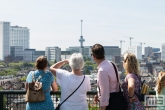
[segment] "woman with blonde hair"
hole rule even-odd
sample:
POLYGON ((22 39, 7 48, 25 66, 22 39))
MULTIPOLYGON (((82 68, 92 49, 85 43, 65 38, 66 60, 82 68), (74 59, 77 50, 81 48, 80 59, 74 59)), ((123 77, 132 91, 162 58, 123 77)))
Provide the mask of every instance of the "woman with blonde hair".
POLYGON ((135 55, 131 53, 126 53, 123 58, 123 66, 126 72, 126 76, 124 81, 122 85, 123 92, 128 104, 128 106, 127 110, 145 110, 144 106, 142 104, 138 98, 135 94, 140 94, 139 91, 141 84, 140 78, 139 67, 138 61, 135 55))
MULTIPOLYGON (((159 73, 156 85, 156 96, 158 97, 160 95, 165 95, 165 72, 161 72, 163 71, 159 72, 159 73)), ((165 106, 158 106, 158 110, 165 110, 165 106)))

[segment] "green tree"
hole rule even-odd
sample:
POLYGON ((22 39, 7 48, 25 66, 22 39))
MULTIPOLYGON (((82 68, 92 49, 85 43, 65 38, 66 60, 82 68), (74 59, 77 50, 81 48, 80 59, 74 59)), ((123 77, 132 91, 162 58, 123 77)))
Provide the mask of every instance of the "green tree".
POLYGON ((19 79, 23 82, 25 82, 27 77, 25 76, 23 76, 23 77, 19 79))

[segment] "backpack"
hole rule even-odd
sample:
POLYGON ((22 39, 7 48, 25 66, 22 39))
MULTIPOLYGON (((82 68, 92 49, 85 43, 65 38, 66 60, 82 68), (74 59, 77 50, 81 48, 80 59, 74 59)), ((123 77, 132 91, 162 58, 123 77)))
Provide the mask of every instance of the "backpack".
POLYGON ((42 88, 42 82, 39 82, 39 81, 42 77, 44 73, 43 74, 39 76, 37 80, 35 80, 34 75, 34 71, 32 74, 32 82, 30 83, 28 83, 28 87, 25 97, 26 102, 40 102, 45 100, 46 99, 45 96, 44 92, 42 88))
POLYGON ((146 95, 147 95, 149 90, 149 86, 143 82, 145 82, 145 80, 141 81, 141 77, 139 77, 137 76, 139 80, 139 81, 141 84, 140 88, 139 89, 139 93, 138 95, 135 91, 135 94, 138 98, 140 101, 144 102, 145 96, 146 95))

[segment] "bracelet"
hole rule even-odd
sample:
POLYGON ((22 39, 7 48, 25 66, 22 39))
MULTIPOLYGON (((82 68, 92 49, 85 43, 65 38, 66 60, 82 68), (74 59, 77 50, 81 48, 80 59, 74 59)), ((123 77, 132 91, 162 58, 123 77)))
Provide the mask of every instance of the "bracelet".
POLYGON ((128 98, 132 98, 136 95, 131 96, 133 97, 128 96, 128 98))

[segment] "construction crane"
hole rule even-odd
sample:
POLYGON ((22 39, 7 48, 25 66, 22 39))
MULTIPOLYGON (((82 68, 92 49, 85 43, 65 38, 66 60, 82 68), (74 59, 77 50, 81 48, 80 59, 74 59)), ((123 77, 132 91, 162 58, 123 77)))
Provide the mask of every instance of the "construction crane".
POLYGON ((122 36, 130 39, 130 48, 131 46, 131 39, 132 41, 133 37, 122 36))
POLYGON ((122 52, 122 43, 126 41, 123 40, 113 40, 116 41, 120 41, 120 42, 121 54, 122 52))
POLYGON ((143 42, 133 42, 135 43, 139 43, 142 49, 142 53, 143 53, 143 49, 142 45, 147 43, 143 42))
POLYGON ((144 42, 133 42, 135 43, 139 43, 141 46, 141 48, 143 44, 147 44, 144 42))

